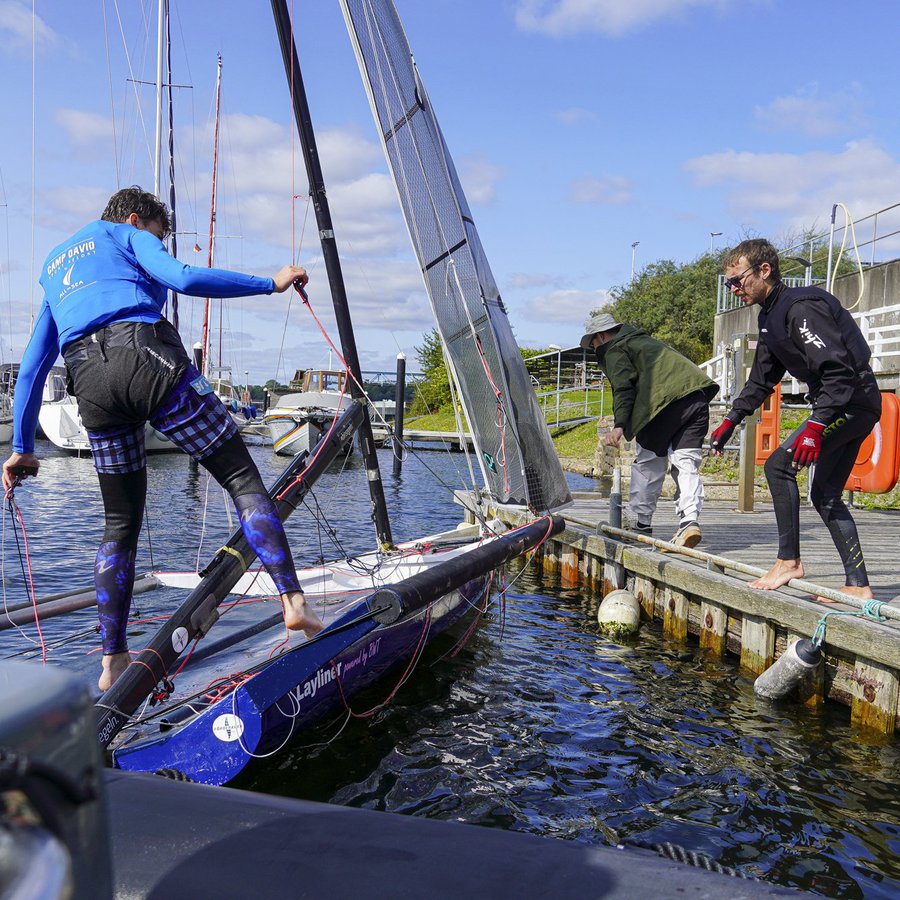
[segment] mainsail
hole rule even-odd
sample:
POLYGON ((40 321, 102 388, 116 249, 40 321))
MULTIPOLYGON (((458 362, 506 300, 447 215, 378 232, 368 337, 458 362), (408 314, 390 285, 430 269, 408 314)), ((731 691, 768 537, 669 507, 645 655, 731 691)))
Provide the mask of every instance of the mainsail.
POLYGON ((455 169, 413 59, 399 17, 392 0, 341 0, 341 4, 436 320, 476 446, 485 483, 495 502, 525 505, 537 512, 557 508, 572 498, 492 274, 455 169))

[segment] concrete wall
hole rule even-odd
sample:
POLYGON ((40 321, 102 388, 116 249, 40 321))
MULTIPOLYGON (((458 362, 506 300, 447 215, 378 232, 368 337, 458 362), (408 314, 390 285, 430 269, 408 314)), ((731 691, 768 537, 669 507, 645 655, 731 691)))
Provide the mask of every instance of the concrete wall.
MULTIPOLYGON (((841 276, 835 280, 834 293, 846 308, 851 308, 853 313, 869 311, 888 306, 900 304, 900 259, 864 269, 863 274, 865 289, 861 301, 856 306, 860 285, 858 272, 841 276)), ((738 335, 745 334, 756 335, 758 307, 742 308, 716 315, 714 326, 714 353, 720 352, 722 346, 731 344, 738 335)), ((887 357, 879 362, 876 372, 893 373, 900 372, 900 357, 887 357)), ((879 318, 878 325, 900 324, 900 314, 891 314, 886 318, 879 318)))

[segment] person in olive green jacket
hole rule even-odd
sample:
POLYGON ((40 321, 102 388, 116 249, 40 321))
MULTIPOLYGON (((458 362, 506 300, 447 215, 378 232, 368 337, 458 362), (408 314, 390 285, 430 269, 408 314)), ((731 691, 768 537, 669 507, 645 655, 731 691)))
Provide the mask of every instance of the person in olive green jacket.
POLYGON ((709 404, 720 388, 692 362, 639 327, 618 323, 610 314, 597 314, 589 319, 580 347, 595 350, 599 365, 609 380, 613 391, 614 427, 606 437, 607 444, 618 448, 622 437, 637 440, 637 454, 632 468, 628 503, 632 527, 640 533, 652 534, 651 522, 658 503, 669 460, 673 466, 677 488, 676 503, 680 524, 671 542, 691 548, 701 541, 699 518, 703 503, 703 484, 699 474, 703 444, 709 428, 709 404))

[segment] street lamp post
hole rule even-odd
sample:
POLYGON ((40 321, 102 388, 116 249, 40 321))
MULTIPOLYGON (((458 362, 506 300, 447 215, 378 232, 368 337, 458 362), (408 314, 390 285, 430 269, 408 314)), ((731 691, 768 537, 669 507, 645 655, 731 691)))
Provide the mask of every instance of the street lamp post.
POLYGON ((714 232, 710 231, 710 247, 709 252, 711 256, 714 251, 714 238, 722 235, 722 232, 714 232))
POLYGON ((634 283, 635 273, 635 251, 637 246, 639 245, 640 241, 634 241, 631 245, 632 250, 631 269, 631 279, 630 283, 634 283))

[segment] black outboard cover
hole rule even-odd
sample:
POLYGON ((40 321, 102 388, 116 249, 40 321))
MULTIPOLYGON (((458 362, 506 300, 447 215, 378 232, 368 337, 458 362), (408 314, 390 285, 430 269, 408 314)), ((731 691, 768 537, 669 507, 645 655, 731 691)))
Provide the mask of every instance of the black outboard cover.
POLYGON ((29 663, 0 663, 0 793, 5 804, 0 809, 0 879, 4 897, 14 893, 25 878, 30 896, 88 898, 99 900, 112 897, 112 871, 102 779, 103 757, 96 736, 96 716, 89 686, 84 679, 29 663))

